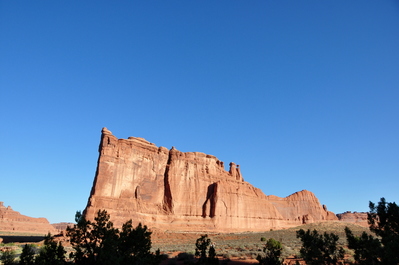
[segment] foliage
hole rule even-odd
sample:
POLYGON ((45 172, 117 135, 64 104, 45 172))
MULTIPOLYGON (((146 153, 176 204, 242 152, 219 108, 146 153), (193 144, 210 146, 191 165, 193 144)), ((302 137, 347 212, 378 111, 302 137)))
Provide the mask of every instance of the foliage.
POLYGON ((399 263, 399 255, 397 254, 399 251, 399 206, 395 203, 387 203, 384 197, 381 199, 377 206, 371 202, 369 204, 370 211, 368 214, 368 221, 370 226, 370 230, 376 234, 378 238, 363 232, 361 236, 357 237, 353 235, 352 231, 348 228, 345 229, 348 243, 348 247, 355 251, 355 260, 360 264, 385 264, 389 265, 391 264, 395 265, 399 263))
POLYGON ((22 247, 22 252, 20 256, 20 258, 19 265, 34 265, 35 263, 35 254, 36 254, 34 246, 30 244, 25 244, 23 248, 22 247))
POLYGON ((367 265, 380 264, 379 258, 381 255, 382 246, 379 240, 371 235, 369 235, 365 232, 362 233, 360 237, 354 236, 351 230, 347 227, 345 229, 348 245, 349 248, 355 250, 354 258, 357 263, 367 265))
POLYGON ((196 240, 196 243, 195 256, 200 258, 199 259, 197 263, 198 264, 219 264, 219 261, 217 257, 216 259, 216 252, 214 246, 214 244, 212 244, 211 239, 209 239, 207 235, 202 235, 201 237, 196 240), (207 255, 207 251, 209 245, 208 257, 207 255))
POLYGON ((54 239, 54 238, 49 232, 49 234, 45 236, 44 242, 44 246, 40 251, 38 256, 37 256, 35 260, 35 264, 42 265, 61 265, 66 263, 65 258, 66 251, 65 250, 60 241, 57 245, 57 243, 54 239))
POLYGON ((5 265, 10 265, 14 264, 15 259, 16 255, 14 250, 12 250, 8 249, 3 252, 0 258, 0 261, 5 265))
POLYGON ((324 232, 324 234, 319 234, 317 230, 310 231, 309 228, 306 232, 302 229, 297 231, 297 237, 300 238, 302 242, 302 246, 300 250, 302 257, 306 262, 307 264, 312 265, 333 264, 337 264, 338 260, 343 259, 344 255, 344 250, 342 247, 338 247, 337 243, 339 239, 339 236, 333 233, 324 232))
POLYGON ((120 264, 157 264, 161 262, 160 253, 159 249, 154 256, 150 251, 152 243, 151 242, 151 236, 152 232, 148 231, 146 226, 139 223, 137 227, 133 228, 132 224, 132 220, 128 220, 122 227, 119 238, 119 250, 122 255, 122 259, 120 264))
POLYGON ((113 223, 109 221, 110 216, 108 215, 106 211, 99 211, 94 222, 85 219, 81 213, 77 212, 75 216, 76 225, 67 228, 67 236, 70 237, 70 242, 75 251, 70 254, 70 257, 74 260, 76 264, 88 264, 86 265, 95 264, 115 264, 119 263, 117 249, 115 246, 118 238, 116 233, 116 229, 113 227, 113 223))
POLYGON ((271 237, 267 242, 263 250, 266 254, 267 255, 263 257, 260 255, 258 255, 257 259, 259 262, 259 264, 266 265, 281 265, 282 263, 281 259, 280 258, 282 250, 282 245, 279 241, 275 240, 271 237))
POLYGON ((127 221, 122 227, 121 231, 113 226, 113 224, 110 220, 110 215, 104 210, 99 210, 93 222, 85 219, 81 213, 77 212, 75 218, 77 224, 72 227, 67 227, 67 235, 70 239, 71 244, 75 252, 72 252, 70 256, 74 260, 76 264, 87 265, 122 265, 133 264, 137 265, 144 264, 148 265, 160 263, 160 256, 159 249, 156 254, 150 253, 151 245, 151 232, 148 231, 146 226, 139 225, 134 229, 131 220, 127 221))

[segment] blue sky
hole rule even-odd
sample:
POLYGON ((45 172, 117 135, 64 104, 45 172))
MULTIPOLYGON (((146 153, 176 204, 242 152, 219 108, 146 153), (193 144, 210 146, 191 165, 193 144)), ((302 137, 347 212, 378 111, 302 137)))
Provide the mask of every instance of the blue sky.
POLYGON ((116 1, 0 1, 0 102, 2 146, 0 150, 0 201, 25 215, 48 218, 50 222, 73 221, 75 212, 85 208, 95 174, 101 128, 106 127, 119 138, 142 137, 159 146, 174 147, 181 151, 197 151, 214 155, 227 164, 232 161, 240 165, 244 179, 268 194, 284 197, 303 189, 314 191, 320 202, 336 213, 347 211, 368 211, 368 201, 377 202, 382 197, 399 203, 399 1, 309 1, 116 1))

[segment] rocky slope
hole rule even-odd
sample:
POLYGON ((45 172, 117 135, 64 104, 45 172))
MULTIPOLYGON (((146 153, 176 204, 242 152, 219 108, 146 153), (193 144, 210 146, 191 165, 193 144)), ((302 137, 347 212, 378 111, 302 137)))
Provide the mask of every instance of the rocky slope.
POLYGON ((148 226, 165 230, 184 231, 215 231, 219 232, 258 231, 296 226, 306 223, 325 221, 338 219, 334 213, 328 211, 326 207, 321 205, 313 193, 305 190, 293 194, 285 198, 274 196, 267 196, 259 189, 244 181, 239 166, 234 163, 229 163, 229 171, 225 171, 224 164, 214 156, 196 152, 181 152, 173 147, 169 150, 164 147, 158 147, 142 138, 130 137, 126 139, 118 139, 107 129, 103 127, 99 152, 99 156, 96 174, 87 206, 84 213, 89 219, 93 219, 99 209, 106 209, 116 225, 120 226, 124 222, 132 218, 134 223, 142 222, 148 226))
POLYGON ((46 218, 36 218, 30 217, 23 215, 18 212, 13 210, 10 206, 6 207, 3 204, 3 202, 0 202, 0 231, 7 232, 24 232, 42 234, 46 234, 49 232, 53 234, 57 231, 53 226, 52 227, 46 218))

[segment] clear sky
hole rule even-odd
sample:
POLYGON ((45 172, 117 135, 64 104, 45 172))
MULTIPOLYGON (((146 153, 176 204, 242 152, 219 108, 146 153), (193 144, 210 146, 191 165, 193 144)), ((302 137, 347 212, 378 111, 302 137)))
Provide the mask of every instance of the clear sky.
POLYGON ((107 127, 117 138, 142 137, 158 146, 175 147, 181 151, 196 151, 214 155, 226 163, 234 162, 240 165, 243 178, 266 193, 284 197, 303 189, 311 190, 328 209, 337 213, 348 211, 368 211, 368 201, 377 202, 382 197, 391 202, 399 199, 399 1, 362 0, 248 1, 0 1, 0 111, 1 115, 0 182, 0 201, 25 215, 48 218, 50 222, 73 221, 75 212, 85 208, 94 178, 102 127, 107 127))

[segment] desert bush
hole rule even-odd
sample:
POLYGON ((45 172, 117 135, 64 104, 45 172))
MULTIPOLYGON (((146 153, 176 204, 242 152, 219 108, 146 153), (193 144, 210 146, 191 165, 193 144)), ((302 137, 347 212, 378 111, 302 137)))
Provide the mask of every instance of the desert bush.
POLYGON ((283 259, 287 258, 296 254, 296 251, 292 248, 288 246, 283 246, 283 250, 282 251, 281 256, 283 259))
POLYGON ((228 259, 230 259, 232 257, 231 253, 225 253, 224 255, 223 253, 223 258, 228 259))
POLYGON ((261 237, 261 240, 262 242, 267 240, 266 239, 265 237, 261 237))
POLYGON ((182 261, 193 261, 194 259, 194 255, 189 253, 183 252, 181 254, 180 252, 177 256, 177 260, 182 261))
POLYGON ((278 241, 271 238, 267 241, 266 245, 263 250, 265 254, 266 255, 258 255, 256 259, 259 261, 259 264, 270 265, 278 265, 282 264, 282 262, 280 258, 282 249, 282 244, 278 241))
POLYGON ((0 257, 0 261, 5 265, 10 265, 15 264, 15 260, 16 256, 15 251, 11 249, 8 249, 3 251, 0 257))
POLYGON ((238 252, 234 250, 233 251, 229 251, 229 253, 231 256, 232 257, 241 257, 242 255, 243 254, 238 252))

